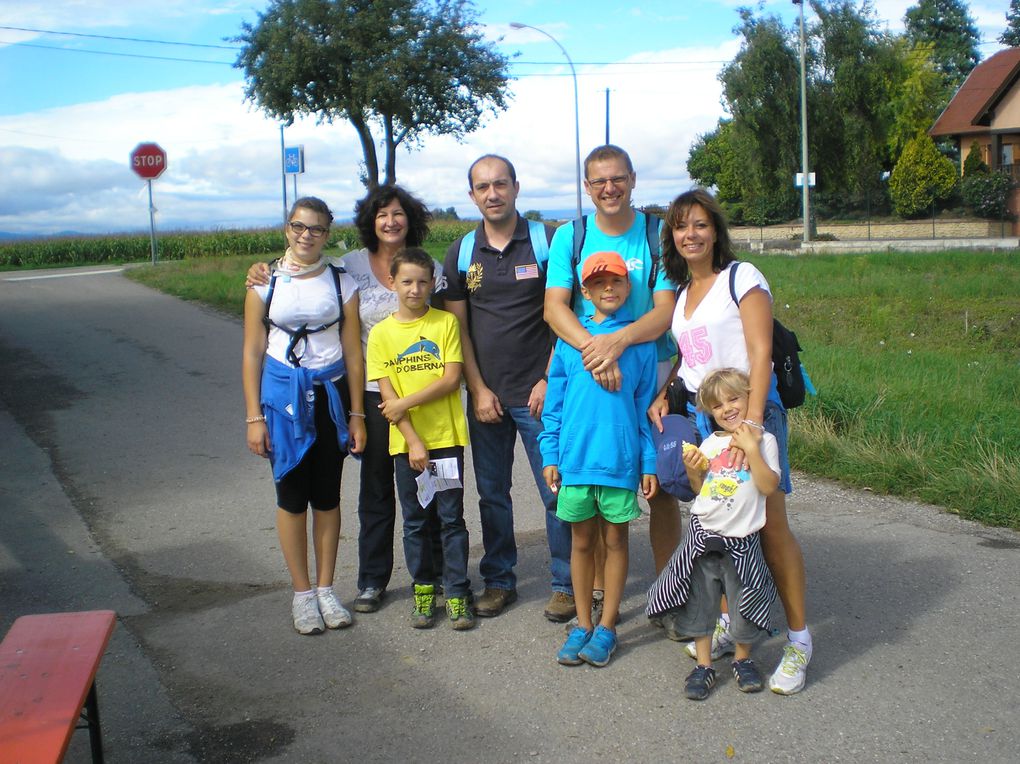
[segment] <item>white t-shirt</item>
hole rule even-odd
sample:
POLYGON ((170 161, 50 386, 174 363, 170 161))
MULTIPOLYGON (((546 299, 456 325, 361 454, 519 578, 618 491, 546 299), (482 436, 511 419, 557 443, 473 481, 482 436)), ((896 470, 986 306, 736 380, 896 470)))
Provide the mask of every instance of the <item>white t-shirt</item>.
MULTIPOLYGON (((339 319, 339 308, 332 272, 327 268, 317 275, 309 278, 294 278, 288 281, 280 275, 276 280, 269 318, 278 326, 271 326, 268 338, 267 354, 281 362, 293 367, 286 357, 291 338, 279 326, 294 330, 304 325, 314 328, 339 319)), ((302 367, 313 369, 323 368, 337 362, 343 355, 338 328, 335 324, 323 331, 310 334, 296 345, 295 354, 299 357, 302 367)), ((357 284, 349 274, 340 274, 342 293, 345 305, 358 291, 357 284)), ((255 286, 255 290, 264 303, 268 292, 268 286, 255 286)))
MULTIPOLYGON (((710 289, 689 319, 684 318, 688 289, 684 288, 678 298, 671 329, 683 358, 678 374, 688 391, 695 392, 707 374, 716 369, 731 367, 750 374, 750 363, 739 308, 733 301, 729 289, 729 282, 731 264, 719 273, 710 289)), ((744 295, 754 287, 761 287, 772 301, 770 288, 764 276, 752 264, 744 262, 737 270, 734 288, 738 299, 743 299, 744 295)))
MULTIPOLYGON (((700 449, 709 460, 710 466, 701 490, 690 507, 691 515, 697 515, 703 528, 716 534, 729 537, 744 538, 761 529, 765 524, 766 515, 765 508, 766 497, 754 485, 750 472, 746 467, 739 471, 727 466, 729 459, 728 453, 731 437, 729 433, 715 432, 701 443, 700 449)), ((781 474, 777 442, 774 436, 766 432, 763 436, 760 447, 764 461, 777 475, 781 474)))
MULTIPOLYGON (((367 364, 367 346, 369 333, 374 326, 397 310, 399 306, 396 292, 381 283, 372 270, 368 249, 363 248, 351 252, 340 258, 326 258, 330 262, 344 268, 357 284, 359 296, 359 315, 361 326, 361 337, 363 352, 367 364)), ((365 390, 379 392, 378 381, 366 381, 365 390)))

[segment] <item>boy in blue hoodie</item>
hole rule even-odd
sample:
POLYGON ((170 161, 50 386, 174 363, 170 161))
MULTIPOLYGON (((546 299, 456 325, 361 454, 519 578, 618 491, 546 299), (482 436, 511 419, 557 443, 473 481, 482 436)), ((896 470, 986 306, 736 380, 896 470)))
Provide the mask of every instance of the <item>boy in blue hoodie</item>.
MULTIPOLYGON (((572 524, 571 573, 579 625, 571 630, 556 658, 560 664, 606 666, 617 646, 615 628, 628 568, 629 522, 639 516, 637 490, 647 499, 656 494, 655 451, 646 411, 657 390, 655 343, 631 345, 618 360, 623 379, 621 390, 608 393, 584 368, 580 352, 559 339, 550 362, 540 445, 546 482, 557 497, 557 517, 572 524), (595 540, 601 532, 606 547, 605 594, 600 624, 592 625, 591 611, 595 566, 595 540)), ((599 252, 589 256, 582 267, 581 294, 593 304, 595 312, 581 323, 592 334, 615 332, 633 320, 622 309, 631 290, 626 264, 617 252, 599 252)))

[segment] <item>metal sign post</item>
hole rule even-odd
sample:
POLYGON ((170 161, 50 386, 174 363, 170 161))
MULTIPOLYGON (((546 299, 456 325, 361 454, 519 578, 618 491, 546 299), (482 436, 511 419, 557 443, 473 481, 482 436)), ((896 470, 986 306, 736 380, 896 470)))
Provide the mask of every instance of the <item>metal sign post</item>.
POLYGON ((295 147, 288 147, 284 148, 284 169, 285 175, 293 175, 294 195, 296 201, 297 198, 297 175, 303 174, 305 170, 304 149, 303 144, 295 147))
POLYGON ((167 167, 167 153, 156 143, 140 143, 131 153, 131 168, 138 176, 147 181, 149 206, 150 228, 150 247, 152 265, 156 264, 158 257, 158 251, 154 220, 155 208, 153 202, 152 181, 161 176, 167 167))

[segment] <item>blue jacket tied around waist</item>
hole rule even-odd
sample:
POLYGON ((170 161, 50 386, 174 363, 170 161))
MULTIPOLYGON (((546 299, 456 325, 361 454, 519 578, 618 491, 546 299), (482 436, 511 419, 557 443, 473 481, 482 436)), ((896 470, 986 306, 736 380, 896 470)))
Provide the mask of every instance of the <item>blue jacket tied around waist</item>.
POLYGON ((261 403, 271 443, 270 457, 275 481, 279 480, 298 464, 316 439, 314 416, 314 384, 321 384, 327 395, 330 415, 336 426, 337 437, 341 450, 346 452, 349 436, 346 414, 338 389, 329 381, 347 373, 342 359, 330 366, 318 369, 294 368, 267 355, 263 367, 261 387, 261 403))

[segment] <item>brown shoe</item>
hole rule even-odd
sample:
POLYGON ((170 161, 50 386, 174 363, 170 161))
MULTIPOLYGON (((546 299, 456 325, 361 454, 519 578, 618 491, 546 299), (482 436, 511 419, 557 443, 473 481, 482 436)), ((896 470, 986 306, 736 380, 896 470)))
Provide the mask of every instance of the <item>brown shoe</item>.
POLYGON ((510 590, 486 587, 483 593, 474 603, 475 614, 480 617, 494 617, 500 615, 505 608, 517 600, 517 590, 510 590))
POLYGON ((549 620, 554 622, 561 623, 568 621, 576 615, 575 601, 573 596, 560 591, 554 591, 551 596, 546 606, 543 614, 549 620))

